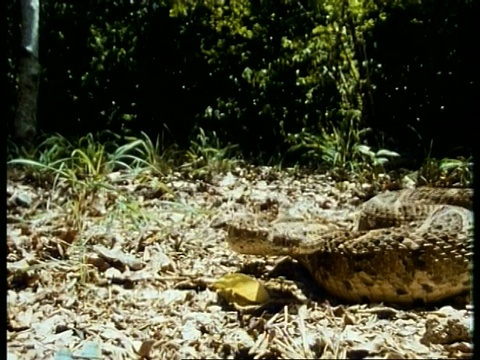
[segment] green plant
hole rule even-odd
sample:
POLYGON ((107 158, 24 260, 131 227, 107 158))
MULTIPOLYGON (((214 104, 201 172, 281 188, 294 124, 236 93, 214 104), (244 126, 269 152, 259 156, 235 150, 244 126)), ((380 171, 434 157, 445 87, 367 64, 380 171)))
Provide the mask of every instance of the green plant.
POLYGON ((53 179, 51 183, 54 189, 60 186, 66 189, 62 192, 70 197, 66 205, 69 209, 67 221, 76 229, 81 230, 83 226, 82 217, 92 202, 98 190, 115 191, 114 187, 110 185, 106 176, 116 169, 126 169, 134 175, 133 166, 138 168, 142 165, 147 168, 150 163, 129 153, 145 144, 145 142, 136 140, 119 147, 114 144, 103 145, 91 133, 78 139, 75 144, 61 136, 55 135, 46 139, 36 148, 29 152, 23 152, 27 157, 8 160, 9 166, 20 166, 24 169, 35 174, 53 179), (107 152, 107 148, 117 148, 112 152, 107 152))
POLYGON ((149 222, 153 221, 152 216, 147 214, 143 209, 139 201, 133 197, 123 194, 116 199, 115 203, 112 208, 107 215, 106 220, 106 226, 108 227, 112 226, 116 222, 120 222, 124 224, 130 223, 133 229, 139 231, 146 228, 149 222))
POLYGON ((472 186, 473 180, 473 163, 472 158, 467 158, 461 157, 457 159, 453 159, 445 158, 440 161, 440 169, 445 177, 446 178, 456 182, 462 186, 472 186))
POLYGON ((59 176, 66 178, 74 177, 83 179, 100 180, 107 174, 118 169, 126 169, 130 171, 135 169, 140 170, 148 169, 162 172, 166 167, 166 163, 160 155, 160 142, 158 138, 154 145, 146 134, 142 133, 143 139, 129 137, 127 142, 119 147, 116 142, 100 142, 94 134, 90 133, 73 142, 68 140, 60 135, 55 135, 46 139, 37 147, 29 151, 13 147, 11 153, 9 164, 14 165, 22 165, 27 168, 34 168, 40 171, 52 172, 59 176), (13 159, 13 154, 23 155, 13 159))
POLYGON ((176 159, 179 158, 179 152, 175 150, 174 146, 164 149, 162 148, 163 143, 158 135, 154 144, 146 133, 142 132, 142 138, 138 139, 133 137, 128 138, 129 142, 117 148, 113 155, 114 160, 116 164, 120 164, 124 167, 129 167, 147 169, 159 174, 164 174, 169 173, 176 159))
POLYGON ((454 186, 471 187, 473 182, 473 163, 471 159, 462 157, 455 159, 445 158, 441 160, 433 158, 427 157, 418 172, 417 181, 418 185, 437 186, 454 186))
POLYGON ((104 146, 95 142, 93 136, 89 134, 85 137, 80 138, 78 142, 79 147, 73 148, 74 145, 61 136, 54 136, 46 140, 32 153, 26 158, 19 158, 10 160, 7 164, 14 165, 19 165, 31 170, 36 170, 42 173, 53 174, 56 180, 61 179, 67 180, 74 187, 81 183, 91 183, 100 180, 102 175, 111 171, 111 163, 108 156, 105 152, 104 146))
POLYGON ((204 175, 216 171, 220 172, 230 170, 238 163, 238 160, 233 160, 228 156, 238 147, 235 145, 222 146, 220 140, 214 131, 209 135, 206 134, 202 128, 200 128, 196 136, 196 140, 192 140, 189 148, 186 152, 186 161, 182 166, 182 168, 191 171, 196 175, 204 175))
POLYGON ((302 157, 306 158, 311 163, 326 164, 333 169, 343 169, 349 171, 356 171, 368 168, 378 171, 384 171, 383 167, 391 158, 400 156, 395 152, 384 149, 375 152, 368 146, 364 144, 364 137, 371 129, 360 129, 357 120, 352 116, 344 119, 339 126, 331 125, 331 131, 322 128, 319 134, 312 134, 303 130, 302 133, 290 135, 288 139, 292 145, 289 149, 290 152, 299 151, 302 153, 302 157))
POLYGON ((40 139, 37 146, 25 145, 19 146, 9 138, 7 141, 7 159, 12 160, 18 158, 28 159, 37 161, 43 164, 50 164, 58 160, 65 158, 74 148, 73 144, 65 137, 59 134, 55 134, 47 136, 43 135, 40 139))

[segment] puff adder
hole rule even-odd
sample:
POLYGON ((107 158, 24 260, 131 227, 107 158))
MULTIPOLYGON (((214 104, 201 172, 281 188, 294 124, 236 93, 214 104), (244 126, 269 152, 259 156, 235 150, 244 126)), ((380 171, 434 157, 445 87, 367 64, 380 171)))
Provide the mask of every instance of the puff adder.
POLYGON ((276 255, 288 255, 296 259, 308 269, 318 284, 334 296, 349 302, 380 302, 410 305, 421 303, 425 304, 444 300, 469 291, 471 287, 471 267, 473 248, 473 236, 472 189, 418 188, 381 193, 359 206, 356 223, 352 229, 346 229, 323 220, 313 221, 284 221, 268 222, 254 216, 237 218, 227 223, 227 240, 231 249, 239 253, 265 256, 276 255))

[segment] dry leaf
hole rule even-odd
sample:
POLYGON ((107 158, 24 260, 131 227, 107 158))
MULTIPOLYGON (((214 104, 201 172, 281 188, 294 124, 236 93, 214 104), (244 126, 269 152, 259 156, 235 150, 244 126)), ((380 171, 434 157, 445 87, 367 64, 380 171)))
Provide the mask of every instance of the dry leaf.
POLYGON ((153 345, 155 344, 154 340, 145 340, 147 341, 143 341, 138 351, 138 355, 144 358, 148 358, 150 355, 151 350, 153 345))
POLYGON ((224 276, 215 282, 213 286, 217 291, 219 295, 226 299, 228 301, 240 306, 244 306, 256 304, 263 304, 269 301, 270 295, 262 284, 257 280, 244 274, 238 273, 232 273, 224 276))

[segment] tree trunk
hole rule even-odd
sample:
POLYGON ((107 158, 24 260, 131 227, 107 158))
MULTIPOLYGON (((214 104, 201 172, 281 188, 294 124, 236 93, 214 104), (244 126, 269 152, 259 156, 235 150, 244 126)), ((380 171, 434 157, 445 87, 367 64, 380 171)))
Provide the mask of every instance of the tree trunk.
POLYGON ((38 51, 39 35, 38 31, 39 25, 39 0, 21 0, 22 30, 22 41, 21 45, 22 49, 19 61, 18 92, 18 98, 14 124, 15 136, 21 140, 31 140, 36 134, 36 126, 37 120, 36 116, 37 110, 37 102, 39 86, 40 65, 38 58, 38 51))

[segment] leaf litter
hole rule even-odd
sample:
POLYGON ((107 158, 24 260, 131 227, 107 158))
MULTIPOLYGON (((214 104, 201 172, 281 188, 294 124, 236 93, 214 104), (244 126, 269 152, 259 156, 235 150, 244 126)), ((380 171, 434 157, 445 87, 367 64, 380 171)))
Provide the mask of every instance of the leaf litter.
POLYGON ((210 181, 192 180, 177 172, 160 179, 154 176, 140 178, 121 171, 106 178, 107 185, 80 197, 65 183, 39 184, 18 176, 7 179, 7 337, 8 359, 100 359, 269 358, 471 358, 473 349, 471 338, 473 308, 445 306, 439 309, 397 309, 379 304, 344 304, 318 290, 312 279, 293 260, 239 255, 228 249, 222 224, 237 213, 256 213, 271 219, 284 216, 311 218, 319 216, 337 223, 350 223, 356 205, 362 201, 360 194, 372 186, 353 181, 336 182, 327 174, 309 174, 259 167, 245 168, 212 176, 210 181))

